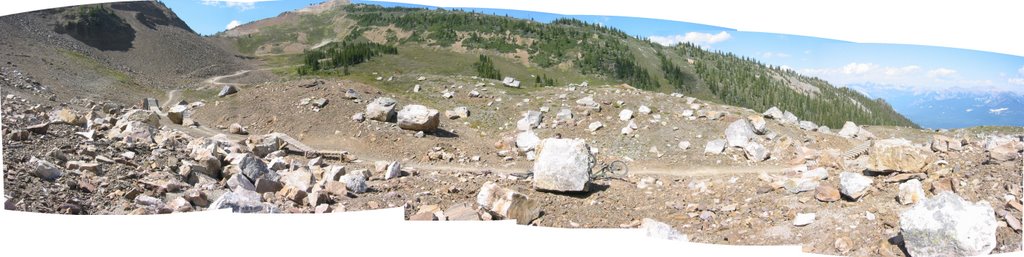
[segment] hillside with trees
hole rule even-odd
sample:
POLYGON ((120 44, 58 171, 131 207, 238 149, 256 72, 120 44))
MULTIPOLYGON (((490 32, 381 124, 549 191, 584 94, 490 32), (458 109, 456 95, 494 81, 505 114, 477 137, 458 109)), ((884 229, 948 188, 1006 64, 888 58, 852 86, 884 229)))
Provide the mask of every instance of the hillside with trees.
MULTIPOLYGON (((508 73, 502 70, 503 65, 521 65, 530 70, 527 86, 557 86, 582 81, 570 81, 559 74, 570 72, 596 80, 628 84, 639 89, 662 92, 677 92, 707 100, 762 111, 774 106, 790 111, 804 119, 831 127, 839 127, 847 120, 860 124, 916 126, 880 99, 870 99, 856 91, 831 85, 826 81, 760 63, 753 59, 728 53, 708 51, 691 44, 664 46, 627 34, 621 30, 570 18, 561 18, 548 23, 458 10, 430 9, 353 4, 337 6, 335 11, 315 14, 318 26, 333 19, 336 29, 344 28, 335 38, 336 42, 301 54, 302 66, 296 69, 296 74, 348 74, 347 69, 380 54, 396 54, 402 49, 437 49, 471 53, 476 61, 465 67, 465 74, 497 79, 508 73), (528 56, 525 61, 514 59, 523 55, 528 56), (324 17, 325 13, 342 17, 324 17)), ((252 38, 269 39, 286 37, 263 35, 263 31, 238 39, 239 50, 243 53, 257 45, 288 43, 270 40, 254 42, 252 38)), ((273 28, 262 30, 271 33, 281 30, 273 28)), ((445 60, 436 60, 439 66, 446 64, 445 60)), ((295 26, 287 23, 276 26, 295 26)))

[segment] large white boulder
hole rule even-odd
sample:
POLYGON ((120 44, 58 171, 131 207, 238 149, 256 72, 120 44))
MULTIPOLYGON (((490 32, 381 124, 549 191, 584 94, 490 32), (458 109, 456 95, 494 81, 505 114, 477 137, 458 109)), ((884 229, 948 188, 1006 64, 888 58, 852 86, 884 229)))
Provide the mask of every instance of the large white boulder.
POLYGON ((908 253, 912 256, 973 256, 989 254, 996 246, 996 232, 997 224, 993 209, 988 202, 982 201, 975 203, 968 202, 952 192, 946 191, 919 203, 900 214, 900 229, 908 253))
POLYGON ((542 141, 537 148, 537 155, 533 169, 534 176, 533 183, 534 188, 542 190, 569 192, 588 191, 589 187, 590 173, 591 166, 595 160, 588 147, 583 139, 561 139, 549 138, 542 141))
POLYGON ((437 129, 439 125, 439 111, 435 109, 431 109, 421 105, 406 105, 397 113, 397 122, 399 127, 406 130, 423 131, 433 131, 437 129))

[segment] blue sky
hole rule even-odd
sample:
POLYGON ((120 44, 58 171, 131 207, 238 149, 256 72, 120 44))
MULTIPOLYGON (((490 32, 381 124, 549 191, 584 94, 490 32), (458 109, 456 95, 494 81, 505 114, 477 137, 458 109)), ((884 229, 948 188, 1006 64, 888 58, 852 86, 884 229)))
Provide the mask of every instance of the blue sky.
MULTIPOLYGON (((631 35, 635 35, 668 45, 680 42, 692 42, 706 48, 754 58, 764 63, 794 70, 802 74, 822 78, 838 86, 849 86, 873 97, 880 97, 892 102, 911 102, 907 98, 923 95, 973 94, 978 95, 1009 94, 1024 98, 1024 57, 979 51, 928 46, 854 43, 818 38, 768 33, 745 32, 727 28, 691 23, 642 18, 604 16, 564 15, 525 11, 476 8, 458 8, 547 22, 560 17, 571 17, 620 29, 631 35), (899 90, 899 94, 884 94, 894 90, 899 90)), ((224 30, 231 24, 239 24, 275 16, 282 12, 302 8, 322 0, 181 0, 164 2, 199 34, 210 35, 224 30)), ((1024 120, 1024 110, 1014 106, 1008 111, 989 115, 1013 115, 1016 120, 1024 120)), ((388 6, 427 7, 417 5, 370 1, 352 1, 356 3, 369 3, 388 6)))

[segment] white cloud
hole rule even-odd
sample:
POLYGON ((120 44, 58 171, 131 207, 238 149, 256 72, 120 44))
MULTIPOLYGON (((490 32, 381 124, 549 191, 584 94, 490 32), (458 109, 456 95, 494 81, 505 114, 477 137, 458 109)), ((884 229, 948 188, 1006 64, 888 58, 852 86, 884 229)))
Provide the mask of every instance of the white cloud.
POLYGON ((255 3, 277 1, 275 0, 202 0, 202 4, 212 6, 221 6, 237 8, 241 10, 246 10, 255 8, 255 3))
POLYGON ((966 112, 971 112, 974 110, 970 108, 969 108, 964 111, 966 112))
POLYGON ((1004 107, 1005 108, 989 109, 989 113, 996 114, 994 115, 999 115, 1003 112, 1008 110, 1008 108, 1004 107))
POLYGON ((818 77, 838 86, 846 86, 862 84, 869 85, 877 90, 881 88, 888 90, 900 90, 918 92, 1009 92, 1024 94, 1024 76, 1019 76, 995 79, 976 77, 968 77, 954 69, 939 67, 925 67, 916 65, 894 66, 884 66, 871 63, 848 63, 848 64, 836 67, 801 68, 797 70, 800 74, 818 77))
POLYGON ((1024 66, 1023 66, 1017 71, 1021 74, 1024 74, 1024 66))
POLYGON ((937 68, 939 69, 935 69, 928 71, 927 76, 932 78, 939 77, 947 77, 953 75, 957 73, 957 71, 955 70, 944 68, 937 68))
POLYGON ((709 46, 713 44, 725 41, 731 38, 730 34, 724 31, 715 34, 696 32, 689 32, 684 35, 656 36, 650 36, 647 38, 653 42, 663 45, 669 46, 684 42, 690 42, 698 45, 709 46))
POLYGON ((787 58, 791 56, 790 54, 779 52, 780 53, 769 52, 765 52, 761 54, 762 57, 767 59, 770 58, 787 58))
POLYGON ((229 30, 234 28, 242 24, 237 20, 232 20, 227 24, 226 29, 229 30))
POLYGON ((885 68, 885 74, 891 76, 901 75, 906 74, 912 73, 917 71, 920 70, 920 67, 916 65, 907 65, 909 66, 899 67, 889 67, 885 68))
POLYGON ((850 63, 842 68, 842 74, 863 74, 868 72, 872 70, 878 66, 871 63, 850 63))
POLYGON ((781 65, 780 68, 784 70, 794 71, 795 70, 791 67, 787 65, 781 65))

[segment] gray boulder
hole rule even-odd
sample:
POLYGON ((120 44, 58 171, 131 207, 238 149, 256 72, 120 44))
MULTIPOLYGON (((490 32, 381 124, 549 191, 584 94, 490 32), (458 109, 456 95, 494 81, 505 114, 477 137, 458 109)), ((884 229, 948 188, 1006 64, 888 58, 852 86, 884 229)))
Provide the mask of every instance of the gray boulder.
POLYGON ((711 154, 721 154, 724 150, 726 146, 726 142, 727 143, 725 139, 715 139, 717 140, 712 140, 707 143, 705 147, 704 153, 706 154, 710 153, 711 154))
POLYGON ((783 112, 778 108, 773 106, 762 114, 765 117, 778 120, 778 119, 782 119, 784 116, 783 112))
POLYGON ((357 193, 361 193, 366 192, 367 188, 366 179, 363 175, 354 173, 346 174, 340 177, 338 181, 345 183, 347 189, 351 192, 357 193))
POLYGON ((600 104, 595 101, 592 96, 587 96, 576 101, 577 106, 587 109, 591 109, 593 110, 600 111, 601 107, 600 104))
POLYGON ((35 158, 37 157, 31 157, 28 163, 34 167, 33 174, 38 177, 49 181, 53 181, 62 176, 63 174, 60 168, 56 165, 47 161, 40 159, 35 158))
POLYGON ((968 202, 950 191, 945 191, 935 196, 919 203, 900 214, 900 230, 908 253, 912 256, 967 256, 988 255, 997 245, 996 237, 997 224, 993 209, 988 202, 982 201, 975 203, 968 202))
POLYGON ((536 151, 537 155, 533 168, 534 177, 533 182, 534 189, 568 192, 588 191, 589 187, 590 173, 591 166, 595 160, 588 147, 583 139, 558 139, 551 138, 542 140, 536 151))
POLYGON ((241 170, 241 174, 245 176, 251 184, 254 182, 258 179, 269 173, 270 171, 266 165, 262 160, 251 154, 246 153, 239 161, 238 166, 241 170))
POLYGON ((853 122, 849 121, 846 121, 843 126, 838 133, 839 136, 847 138, 853 138, 857 135, 860 128, 853 122))
POLYGON ((818 127, 814 122, 808 121, 800 121, 799 123, 799 127, 804 130, 811 131, 815 131, 819 128, 818 127))
POLYGON ((394 178, 400 177, 402 172, 401 169, 401 164, 397 161, 393 161, 387 165, 384 177, 385 180, 388 180, 394 178))
POLYGON ((397 103, 394 99, 386 97, 380 97, 375 99, 366 106, 365 117, 374 120, 381 121, 385 122, 393 120, 396 114, 395 110, 394 110, 397 103))
POLYGON ((181 125, 185 116, 185 112, 187 112, 188 107, 185 105, 175 105, 168 110, 167 114, 167 118, 173 122, 173 123, 181 125))
POLYGON ((347 89, 344 95, 344 98, 349 99, 357 99, 358 97, 358 93, 354 89, 348 88, 350 89, 347 89))
POLYGON ((227 85, 221 88, 223 89, 218 93, 218 97, 222 97, 233 94, 238 92, 237 88, 231 85, 227 85))
POLYGON ((755 142, 749 142, 743 146, 746 158, 752 161, 758 162, 766 160, 769 156, 769 150, 759 143, 755 142))
POLYGON ((517 130, 522 131, 530 130, 536 128, 540 125, 543 120, 542 112, 537 111, 527 111, 519 121, 517 121, 517 130))
POLYGON ((799 118, 792 113, 788 111, 785 111, 780 121, 781 123, 788 124, 795 124, 799 123, 799 118))
POLYGON ((570 109, 561 109, 556 115, 556 122, 561 123, 571 123, 573 119, 573 115, 570 109))
POLYGON ((752 115, 747 117, 747 119, 752 126, 753 130, 753 132, 759 135, 763 135, 766 131, 766 127, 767 123, 764 117, 756 115, 752 115))
POLYGON ((753 126, 751 124, 747 119, 739 119, 730 124, 725 131, 725 136, 729 147, 744 147, 752 138, 756 137, 753 126))

